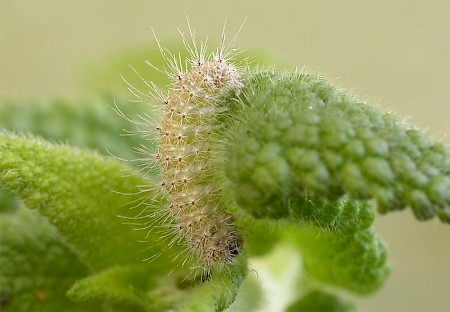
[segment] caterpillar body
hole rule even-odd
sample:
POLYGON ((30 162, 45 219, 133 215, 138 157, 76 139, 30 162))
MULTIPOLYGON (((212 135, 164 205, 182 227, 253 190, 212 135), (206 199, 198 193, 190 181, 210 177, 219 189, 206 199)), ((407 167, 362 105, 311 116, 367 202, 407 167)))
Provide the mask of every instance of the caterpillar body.
POLYGON ((157 96, 163 104, 163 116, 161 121, 155 128, 158 134, 160 144, 154 160, 162 167, 162 179, 160 190, 169 200, 168 211, 173 221, 171 228, 175 235, 171 243, 183 241, 187 248, 188 256, 199 261, 203 267, 208 267, 215 263, 226 264, 234 263, 236 257, 240 254, 243 242, 233 221, 233 217, 227 211, 225 204, 221 202, 221 187, 212 181, 216 168, 212 159, 214 151, 211 144, 215 134, 220 126, 214 122, 226 109, 217 105, 217 98, 226 90, 232 89, 237 92, 242 88, 237 67, 229 63, 230 54, 224 46, 224 36, 222 36, 222 43, 215 53, 206 54, 206 43, 202 43, 198 49, 194 37, 191 31, 192 44, 188 44, 183 35, 183 41, 192 58, 183 64, 181 57, 175 57, 163 49, 157 39, 161 53, 170 67, 169 76, 173 82, 166 97, 157 96))

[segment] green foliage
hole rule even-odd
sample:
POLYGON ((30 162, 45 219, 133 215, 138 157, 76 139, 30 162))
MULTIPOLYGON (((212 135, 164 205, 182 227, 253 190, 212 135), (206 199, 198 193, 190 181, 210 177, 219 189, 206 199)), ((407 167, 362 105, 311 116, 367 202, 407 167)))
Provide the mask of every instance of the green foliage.
POLYGON ((235 265, 213 271, 215 273, 212 278, 201 285, 189 291, 185 300, 182 301, 178 308, 180 311, 193 312, 221 311, 230 306, 235 299, 240 286, 244 279, 247 272, 247 262, 241 256, 240 259, 235 265))
POLYGON ((379 289, 383 284, 390 272, 390 266, 387 260, 387 249, 383 241, 378 238, 372 229, 369 229, 344 235, 325 233, 321 234, 317 231, 318 238, 303 239, 297 243, 302 251, 305 270, 310 275, 323 282, 341 287, 360 294, 369 294, 379 289))
POLYGON ((246 81, 241 104, 225 101, 223 105, 234 105, 232 124, 224 134, 227 144, 225 155, 226 162, 225 173, 231 183, 230 188, 242 190, 235 193, 235 199, 240 206, 257 217, 279 213, 280 202, 306 194, 324 199, 335 200, 346 194, 352 199, 375 199, 379 212, 384 213, 410 206, 418 219, 425 220, 437 215, 443 222, 450 222, 450 150, 441 144, 433 144, 423 134, 396 121, 392 115, 381 113, 377 110, 346 95, 319 78, 304 74, 281 75, 264 72, 249 77, 246 81))
MULTIPOLYGON (((32 133, 54 142, 63 142, 69 145, 92 149, 104 155, 110 155, 126 160, 132 160, 137 156, 132 147, 149 143, 141 137, 136 135, 120 135, 129 132, 137 132, 137 126, 122 118, 117 118, 117 114, 112 108, 114 101, 111 97, 103 100, 85 100, 78 103, 66 100, 44 101, 25 101, 18 103, 14 101, 4 101, 0 103, 0 130, 14 131, 18 133, 32 133)), ((14 211, 21 202, 3 189, 0 184, 0 211, 14 211)), ((138 119, 138 115, 145 111, 146 105, 142 103, 133 103, 129 105, 119 104, 122 112, 131 119, 138 119)), ((129 163, 136 166, 136 162, 129 163)))
POLYGON ((11 195, 11 194, 0 188, 0 214, 3 213, 10 213, 16 211, 20 206, 20 202, 16 197, 11 195))
MULTIPOLYGON (((258 311, 267 299, 259 282, 248 271, 247 257, 265 255, 279 244, 290 245, 302 255, 302 279, 315 281, 313 290, 299 280, 304 296, 290 307, 288 311, 354 311, 353 307, 322 291, 320 286, 329 285, 358 294, 371 294, 382 286, 390 271, 386 247, 372 226, 377 208, 382 214, 410 206, 419 221, 438 216, 442 222, 450 222, 450 150, 439 143, 432 143, 422 134, 337 89, 319 78, 303 74, 282 75, 264 72, 244 74, 245 89, 240 94, 225 93, 219 104, 228 107, 228 112, 216 120, 226 125, 216 137, 221 151, 216 157, 217 181, 223 185, 223 200, 244 235, 244 249, 235 264, 213 266, 210 271, 192 271, 184 265, 183 250, 177 243, 167 246, 172 237, 167 234, 168 219, 156 213, 167 209, 167 200, 159 195, 157 170, 142 172, 107 155, 109 151, 120 158, 134 159, 133 147, 142 145, 154 149, 152 142, 136 136, 119 137, 123 129, 136 130, 135 126, 118 116, 108 107, 117 96, 123 114, 133 119, 139 114, 148 114, 151 119, 159 116, 141 103, 123 105, 123 93, 114 90, 123 88, 117 79, 125 61, 114 62, 103 77, 94 74, 88 83, 91 89, 104 95, 103 100, 36 102, 19 103, 5 102, 0 105, 0 267, 0 291, 2 311, 168 311, 258 311), (46 139, 16 134, 10 131, 35 134, 46 139), (154 257, 150 263, 141 260, 154 257)), ((150 61, 157 66, 163 62, 157 53, 149 53, 150 61)), ((130 82, 139 89, 147 88, 140 77, 130 82)), ((145 58, 138 52, 129 63, 133 65, 145 58)), ((162 76, 153 80, 160 85, 166 83, 162 76)), ((144 67, 136 66, 139 73, 145 71, 144 67)))
POLYGON ((339 299, 332 295, 323 292, 318 290, 315 290, 310 292, 294 304, 289 307, 287 311, 290 312, 353 312, 357 310, 350 304, 342 303, 339 299))
POLYGON ((345 198, 335 201, 330 201, 317 198, 310 198, 306 195, 301 197, 291 198, 286 205, 288 214, 287 218, 302 220, 310 222, 318 226, 325 231, 339 232, 344 233, 360 231, 367 229, 373 223, 375 216, 372 206, 366 202, 356 201, 345 198))
MULTIPOLYGON (((131 201, 140 201, 142 197, 138 187, 147 183, 144 179, 115 160, 103 158, 97 154, 68 147, 54 145, 39 139, 29 139, 3 133, 0 137, 0 181, 4 187, 20 196, 28 208, 37 209, 56 227, 69 244, 76 247, 82 258, 95 272, 113 265, 135 263, 142 259, 140 253, 143 247, 139 245, 138 240, 143 239, 141 235, 122 224, 118 216, 129 214, 125 205, 131 201)), ((156 244, 154 252, 158 253, 157 235, 150 235, 148 239, 156 244)))
POLYGON ((274 245, 281 241, 290 243, 302 253, 305 277, 309 276, 324 283, 337 286, 359 294, 369 294, 379 289, 390 273, 390 265, 387 258, 387 249, 383 241, 378 238, 372 227, 366 229, 334 231, 325 230, 313 223, 296 220, 285 220, 279 221, 257 220, 247 216, 241 216, 240 220, 243 228, 251 229, 246 238, 246 247, 250 254, 261 255, 270 251, 274 245))
POLYGON ((68 293, 69 298, 78 301, 83 301, 95 299, 99 301, 102 300, 112 303, 115 305, 127 303, 128 309, 143 309, 151 304, 147 299, 145 292, 149 289, 152 289, 148 285, 152 275, 149 275, 149 270, 143 265, 139 266, 113 267, 105 270, 97 274, 90 276, 75 283, 68 293))
POLYGON ((78 279, 87 275, 89 271, 85 264, 80 261, 78 255, 62 242, 55 228, 50 225, 47 220, 35 212, 27 209, 21 209, 15 214, 0 214, 0 266, 1 270, 0 277, 0 295, 2 299, 0 306, 2 311, 70 311, 91 310, 95 307, 85 304, 76 304, 69 300, 65 295, 66 290, 78 279))
MULTIPOLYGON (((96 302, 106 301, 105 310, 109 305, 111 300, 126 308, 135 307, 146 310, 157 307, 174 305, 166 302, 164 297, 154 298, 146 294, 151 290, 168 286, 154 282, 156 278, 166 276, 173 267, 179 265, 182 259, 175 260, 173 253, 180 254, 179 246, 173 246, 169 252, 156 231, 148 232, 145 238, 146 246, 139 242, 144 235, 121 222, 117 215, 132 217, 129 202, 146 206, 145 199, 149 198, 151 205, 164 206, 164 199, 159 199, 149 191, 139 188, 144 185, 148 188, 151 182, 117 161, 103 157, 95 153, 58 145, 54 145, 40 139, 26 138, 4 132, 0 137, 0 182, 7 190, 18 195, 28 208, 36 209, 56 227, 64 240, 77 254, 91 274, 96 273, 76 283, 69 293, 70 298, 80 301, 95 299, 96 302), (144 258, 158 256, 151 264, 137 266, 144 258)), ((232 302, 243 276, 245 265, 228 269, 216 269, 217 279, 201 286, 198 291, 209 307, 216 305, 227 305, 232 302), (228 289, 218 296, 214 290, 222 289, 228 289)), ((17 290, 27 287, 19 280, 13 289, 8 285, 2 287, 2 292, 12 293, 15 298, 17 290)), ((3 238, 6 246, 15 243, 7 236, 3 238)), ((8 269, 4 278, 16 275, 16 272, 8 269)), ((183 279, 186 268, 180 267, 179 273, 183 279)), ((176 292, 179 285, 174 284, 169 292, 176 292)), ((42 261, 45 266, 51 265, 45 257, 42 261)), ((4 259, 12 260, 9 252, 4 259)))
MULTIPOLYGON (((14 131, 20 133, 32 133, 54 142, 61 142, 71 145, 95 150, 104 155, 110 154, 125 159, 134 159, 136 155, 131 147, 146 143, 144 139, 135 135, 120 136, 125 130, 132 132, 138 130, 130 122, 122 118, 118 118, 117 114, 113 109, 115 99, 106 97, 101 100, 85 100, 78 102, 66 100, 42 101, 25 101, 18 103, 14 101, 3 101, 0 105, 0 130, 14 131)), ((135 119, 137 115, 145 111, 147 106, 142 103, 131 103, 127 106, 123 103, 119 105, 124 114, 135 119)))
POLYGON ((260 311, 262 306, 264 305, 264 294, 260 283, 257 278, 254 274, 249 274, 244 281, 243 281, 235 300, 226 311, 230 312, 249 311, 247 312, 256 311, 260 311))

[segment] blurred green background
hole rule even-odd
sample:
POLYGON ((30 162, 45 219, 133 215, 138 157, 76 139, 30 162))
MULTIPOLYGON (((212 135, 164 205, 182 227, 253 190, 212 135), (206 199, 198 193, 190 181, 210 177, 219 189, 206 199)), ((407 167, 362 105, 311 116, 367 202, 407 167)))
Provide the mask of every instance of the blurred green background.
MULTIPOLYGON (((162 41, 168 43, 180 40, 176 27, 186 30, 186 13, 200 38, 208 37, 217 42, 226 17, 229 36, 234 34, 247 16, 247 21, 238 38, 237 46, 245 50, 255 50, 267 52, 279 60, 324 76, 386 111, 393 111, 410 123, 426 130, 435 139, 450 143, 450 39, 450 1, 335 1, 331 2, 305 1, 221 1, 10 1, 0 0, 0 99, 45 99, 55 97, 79 98, 88 96, 86 68, 94 69, 120 53, 136 47, 152 47, 156 44, 151 31, 152 26, 162 41)), ((357 301, 362 311, 450 311, 450 227, 434 221, 419 224, 408 210, 377 218, 377 228, 390 247, 394 270, 385 287, 374 296, 357 301)), ((116 79, 123 91, 127 89, 118 76, 108 80, 116 79)), ((100 77, 97 71, 92 77, 100 77)))

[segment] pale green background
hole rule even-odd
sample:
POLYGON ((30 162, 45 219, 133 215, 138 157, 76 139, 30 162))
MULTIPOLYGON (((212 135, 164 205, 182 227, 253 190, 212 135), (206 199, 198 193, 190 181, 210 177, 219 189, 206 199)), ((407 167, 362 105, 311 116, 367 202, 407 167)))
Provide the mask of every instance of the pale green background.
MULTIPOLYGON (((233 33, 247 16, 247 21, 237 41, 241 48, 265 50, 280 58, 300 67, 306 66, 310 71, 319 73, 371 101, 384 110, 392 110, 428 132, 433 138, 449 143, 450 121, 450 1, 317 2, 233 1, 213 2, 185 1, 181 2, 165 1, 2 1, 0 7, 0 98, 46 98, 57 95, 74 96, 81 92, 76 82, 76 75, 84 64, 104 58, 125 48, 143 43, 155 45, 151 32, 153 26, 162 40, 177 38, 177 26, 186 29, 185 12, 196 27, 198 35, 218 39, 224 20, 228 18, 229 32, 233 33)), ((359 307, 364 311, 450 311, 450 226, 445 226, 436 221, 417 223, 408 211, 378 218, 377 228, 390 247, 394 270, 384 289, 372 297, 360 300, 359 307)))

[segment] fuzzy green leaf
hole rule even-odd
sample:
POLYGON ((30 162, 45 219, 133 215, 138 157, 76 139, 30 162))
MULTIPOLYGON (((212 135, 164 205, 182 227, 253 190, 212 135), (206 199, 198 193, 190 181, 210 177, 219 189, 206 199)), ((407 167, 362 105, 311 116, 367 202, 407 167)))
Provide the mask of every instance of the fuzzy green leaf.
MULTIPOLYGON (((139 136, 135 135, 122 136, 124 129, 128 131, 137 131, 135 127, 127 120, 118 116, 110 106, 114 106, 115 98, 105 98, 101 100, 81 101, 76 102, 66 100, 44 101, 24 101, 20 102, 6 101, 0 103, 0 130, 14 131, 20 133, 30 133, 44 138, 51 141, 63 142, 74 146, 93 149, 104 155, 111 154, 124 159, 132 159, 136 158, 133 148, 147 142, 139 136)), ((120 110, 129 118, 136 120, 136 116, 146 110, 146 105, 142 103, 119 103, 120 110)))
POLYGON ((112 267, 94 275, 92 275, 75 283, 68 293, 68 296, 75 301, 86 301, 94 303, 101 302, 108 307, 112 307, 114 311, 120 310, 133 311, 166 311, 174 308, 175 305, 187 295, 185 282, 191 287, 198 286, 200 282, 193 280, 187 280, 185 275, 177 273, 173 273, 169 275, 160 275, 161 263, 154 262, 150 265, 146 264, 112 267))
POLYGON ((254 274, 248 274, 241 286, 235 300, 229 308, 224 311, 229 312, 241 312, 239 311, 255 312, 260 311, 264 303, 264 293, 260 283, 257 278, 254 274))
POLYGON ((72 302, 66 297, 65 293, 75 281, 87 275, 88 270, 75 253, 63 243, 55 228, 49 224, 47 220, 34 211, 23 208, 12 214, 0 214, 0 294, 1 300, 0 305, 1 311, 88 311, 94 308, 84 303, 77 304, 72 302))
POLYGON ((0 214, 3 213, 8 213, 15 212, 20 206, 20 201, 14 196, 5 190, 4 191, 1 187, 0 190, 0 214))
POLYGON ((341 302, 338 298, 330 294, 317 290, 308 293, 302 298, 288 308, 287 312, 355 312, 356 310, 354 306, 350 304, 341 302))
POLYGON ((148 289, 147 285, 151 279, 148 265, 141 265, 139 266, 113 267, 94 275, 90 276, 75 283, 68 293, 69 298, 75 301, 80 301, 95 300, 94 302, 104 301, 110 303, 114 302, 116 306, 120 304, 122 308, 130 310, 144 310, 149 304, 146 293, 148 289))
POLYGON ((293 220, 297 219, 311 223, 318 226, 325 231, 336 232, 341 234, 344 233, 360 231, 367 229, 373 224, 375 217, 374 208, 367 202, 363 202, 352 200, 345 198, 335 201, 310 198, 307 196, 302 197, 291 198, 286 205, 289 213, 287 217, 293 220))
MULTIPOLYGON (((60 233, 70 245, 74 247, 89 266, 96 271, 110 267, 108 266, 138 263, 148 256, 161 253, 162 246, 157 235, 149 232, 146 245, 137 242, 146 235, 123 224, 118 215, 130 215, 130 203, 136 205, 144 200, 143 196, 152 194, 139 192, 138 185, 147 185, 151 183, 115 160, 102 157, 97 154, 63 146, 54 145, 39 139, 25 138, 3 133, 0 137, 0 184, 8 190, 17 194, 29 208, 38 209, 41 214, 49 218, 50 222, 57 227, 60 233), (150 247, 152 248, 144 254, 143 249, 150 247)), ((173 263, 165 257, 159 257, 168 266, 173 263)))
POLYGON ((282 220, 278 221, 261 219, 257 220, 241 214, 239 222, 241 226, 247 229, 246 247, 250 254, 263 254, 267 252, 279 241, 291 242, 302 254, 305 273, 319 281, 346 289, 359 294, 366 294, 374 292, 382 286, 390 272, 390 266, 387 257, 387 249, 383 241, 379 239, 371 227, 365 229, 359 228, 356 232, 352 227, 346 228, 337 228, 343 231, 326 231, 314 223, 295 220, 282 220))
MULTIPOLYGON (((92 149, 104 155, 111 154, 127 160, 137 158, 133 148, 142 144, 150 145, 144 139, 136 135, 121 136, 127 131, 136 131, 136 127, 126 120, 118 116, 111 107, 115 101, 113 98, 105 98, 101 100, 81 101, 75 102, 66 100, 44 101, 4 101, 0 103, 0 130, 6 130, 37 135, 51 141, 62 142, 75 146, 92 149)), ((119 103, 120 110, 129 118, 137 120, 137 115, 145 111, 146 105, 142 103, 119 103)), ((14 211, 18 206, 19 202, 12 194, 0 189, 0 211, 14 211)), ((130 162, 131 165, 137 165, 137 162, 130 162)))
POLYGON ((347 193, 351 199, 375 199, 379 211, 384 213, 410 206, 418 219, 425 220, 437 215, 443 222, 450 222, 450 149, 438 143, 432 143, 421 133, 398 122, 390 114, 383 114, 371 106, 359 102, 318 78, 303 74, 287 76, 268 73, 260 73, 249 77, 245 82, 241 103, 234 101, 225 101, 224 105, 229 105, 231 118, 225 136, 227 144, 224 159, 226 159, 225 173, 230 183, 230 192, 236 189, 235 199, 239 205, 253 215, 258 216, 262 209, 271 211, 271 207, 283 207, 278 201, 308 195, 314 198, 320 197, 334 200, 347 193))
POLYGON ((345 233, 339 234, 316 231, 317 238, 310 237, 301 239, 297 237, 293 238, 297 243, 302 253, 305 269, 308 274, 323 282, 347 289, 358 294, 367 294, 372 293, 381 287, 391 271, 390 266, 387 260, 388 251, 384 242, 378 238, 372 228, 354 233, 345 233))
POLYGON ((202 284, 194 288, 186 294, 186 298, 179 305, 177 310, 185 312, 196 312, 221 311, 229 307, 234 301, 238 293, 238 291, 247 274, 247 265, 246 258, 241 256, 238 260, 239 262, 231 266, 220 267, 212 271, 212 275, 210 279, 202 284))

